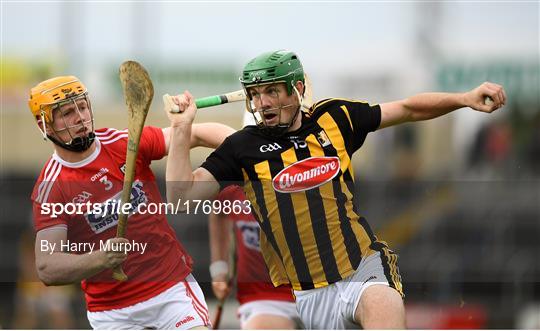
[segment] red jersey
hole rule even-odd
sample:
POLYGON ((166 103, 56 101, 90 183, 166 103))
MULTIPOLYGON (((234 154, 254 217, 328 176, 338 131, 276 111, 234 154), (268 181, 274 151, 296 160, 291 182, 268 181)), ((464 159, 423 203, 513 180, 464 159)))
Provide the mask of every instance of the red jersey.
MULTIPOLYGON (((118 220, 118 209, 123 183, 127 143, 127 130, 96 129, 95 150, 87 159, 74 163, 67 162, 54 154, 44 167, 37 181, 32 194, 34 222, 36 232, 51 227, 65 227, 67 231, 67 241, 62 248, 71 253, 80 254, 97 251, 106 244, 107 239, 115 237, 118 220), (53 204, 63 204, 66 212, 53 214, 53 204), (92 204, 90 208, 80 206, 84 204, 92 204), (75 211, 74 206, 80 209, 75 211)), ((81 282, 89 312, 122 308, 144 301, 159 294, 185 278, 191 271, 192 260, 178 241, 174 232, 167 222, 165 211, 151 213, 150 204, 156 205, 162 201, 154 175, 150 168, 151 161, 163 158, 166 151, 162 129, 153 127, 145 127, 142 133, 136 165, 136 173, 131 195, 131 207, 126 234, 126 238, 133 244, 126 260, 122 266, 130 280, 123 282, 118 282, 112 279, 112 269, 105 270, 81 282)))
MULTIPOLYGON (((269 273, 260 250, 260 237, 261 233, 259 225, 253 215, 244 210, 240 213, 235 213, 231 212, 228 216, 233 222, 236 242, 237 292, 237 298, 240 304, 260 300, 277 300, 295 302, 292 293, 292 288, 288 285, 282 285, 276 288, 272 284, 269 273)), ((218 199, 222 201, 228 200, 232 203, 235 201, 246 201, 247 199, 242 189, 238 186, 228 186, 218 194, 218 199)))

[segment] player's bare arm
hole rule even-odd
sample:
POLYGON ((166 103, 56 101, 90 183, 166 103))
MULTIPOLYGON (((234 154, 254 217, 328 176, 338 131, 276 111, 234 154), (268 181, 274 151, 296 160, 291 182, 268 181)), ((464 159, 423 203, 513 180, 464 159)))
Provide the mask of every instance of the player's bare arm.
MULTIPOLYGON (((223 141, 226 137, 235 132, 234 129, 226 125, 219 123, 201 123, 192 125, 190 141, 190 148, 200 147, 217 148, 223 141)), ((166 149, 167 154, 168 154, 170 142, 171 127, 162 128, 165 141, 166 149)))
POLYGON ((463 93, 423 93, 402 100, 381 104, 381 120, 380 129, 406 122, 427 120, 438 117, 463 107, 469 107, 477 111, 490 113, 502 107, 506 102, 506 94, 502 86, 494 83, 486 82, 474 89, 463 93), (492 99, 485 103, 487 97, 492 99))
POLYGON ((219 191, 219 185, 213 175, 204 168, 199 168, 194 171, 192 170, 189 152, 190 152, 192 131, 192 123, 197 109, 192 95, 187 91, 183 94, 173 97, 173 101, 179 106, 180 112, 176 113, 166 112, 171 123, 170 144, 169 155, 167 159, 166 177, 167 185, 167 197, 168 201, 176 201, 181 200, 185 201, 195 199, 207 199, 215 197, 219 191))
POLYGON ((212 290, 217 299, 221 300, 227 297, 230 293, 230 287, 228 283, 229 279, 228 275, 229 273, 228 266, 229 252, 230 228, 232 223, 228 218, 228 216, 223 214, 209 214, 209 233, 211 257, 210 273, 212 278, 212 290))
MULTIPOLYGON (((64 285, 79 282, 100 272, 105 269, 111 268, 117 266, 127 258, 127 254, 122 251, 118 252, 97 250, 93 252, 84 254, 71 254, 62 252, 60 249, 62 243, 67 241, 67 229, 58 227, 39 231, 36 235, 35 250, 37 275, 43 283, 47 285, 64 285), (55 247, 55 250, 43 249, 42 242, 46 242, 51 247, 55 247)), ((111 241, 115 243, 126 243, 129 241, 124 238, 112 238, 111 241)))

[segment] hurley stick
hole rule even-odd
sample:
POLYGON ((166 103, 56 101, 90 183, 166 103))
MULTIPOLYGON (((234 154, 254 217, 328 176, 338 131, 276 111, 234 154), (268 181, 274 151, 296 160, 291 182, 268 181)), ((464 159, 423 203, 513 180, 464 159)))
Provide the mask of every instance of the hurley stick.
MULTIPOLYGON (((135 169, 138 150, 141 135, 149 108, 153 98, 153 86, 150 78, 144 67, 135 61, 127 61, 121 64, 119 73, 126 105, 128 106, 128 141, 125 168, 125 173, 120 206, 131 202, 130 196, 135 175, 135 169)), ((128 214, 120 213, 117 228, 117 237, 124 237, 126 231, 128 214)), ((124 281, 128 278, 119 264, 113 271, 113 278, 119 281, 124 281)))
MULTIPOLYGON (((239 90, 231 92, 196 99, 195 103, 198 109, 211 107, 221 105, 226 103, 230 103, 242 101, 246 101, 246 96, 244 90, 239 90)), ((307 74, 305 74, 305 90, 304 99, 302 104, 305 108, 309 108, 313 103, 311 86, 311 82, 307 74)), ((172 101, 172 97, 168 94, 163 94, 163 101, 166 109, 170 112, 179 112, 179 107, 172 101)))

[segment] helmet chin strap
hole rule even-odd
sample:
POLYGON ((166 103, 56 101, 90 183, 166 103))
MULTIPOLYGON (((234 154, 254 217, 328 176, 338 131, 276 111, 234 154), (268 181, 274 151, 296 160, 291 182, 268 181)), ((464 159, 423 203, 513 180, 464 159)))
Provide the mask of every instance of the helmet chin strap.
MULTIPOLYGON (((300 94, 296 87, 292 83, 292 87, 296 94, 299 101, 299 104, 292 118, 289 122, 290 123, 282 125, 278 124, 279 127, 280 125, 280 129, 282 128, 283 130, 280 135, 282 135, 286 133, 291 127, 295 122, 299 114, 302 107, 303 98, 300 94)), ((291 104, 283 107, 280 108, 282 109, 286 107, 294 106, 291 104)), ((280 118, 281 116, 281 109, 280 111, 280 118)))
POLYGON ((68 143, 61 142, 57 139, 47 134, 48 139, 58 146, 73 152, 83 152, 87 150, 92 144, 95 139, 95 132, 90 132, 87 136, 83 137, 77 137, 73 139, 68 143))
POLYGON ((41 132, 42 131, 43 138, 46 142, 47 139, 46 126, 45 118, 45 114, 42 110, 41 113, 42 128, 41 132))
POLYGON ((301 95, 300 94, 296 87, 292 83, 292 87, 296 94, 299 102, 299 105, 292 119, 289 124, 289 128, 293 125, 297 118, 300 111, 303 106, 303 96, 301 95))

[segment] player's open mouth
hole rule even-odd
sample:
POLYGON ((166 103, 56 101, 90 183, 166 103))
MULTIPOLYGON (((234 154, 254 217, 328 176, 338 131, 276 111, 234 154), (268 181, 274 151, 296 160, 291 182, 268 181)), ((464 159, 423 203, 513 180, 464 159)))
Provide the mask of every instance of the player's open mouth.
POLYGON ((277 115, 277 114, 267 113, 268 114, 264 114, 265 121, 266 120, 268 121, 273 119, 278 116, 277 115))

